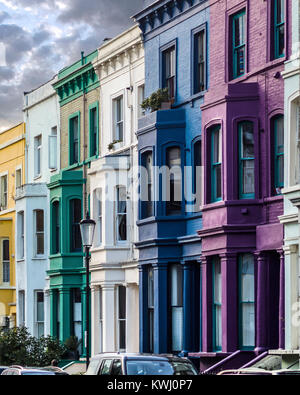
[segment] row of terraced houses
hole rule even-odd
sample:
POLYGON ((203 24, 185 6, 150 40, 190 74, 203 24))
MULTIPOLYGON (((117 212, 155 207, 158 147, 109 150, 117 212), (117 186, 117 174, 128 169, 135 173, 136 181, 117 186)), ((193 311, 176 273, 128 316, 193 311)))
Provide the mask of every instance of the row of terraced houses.
MULTIPOLYGON (((83 52, 77 62, 61 70, 52 80, 24 95, 24 123, 0 134, 0 323, 1 327, 26 326, 35 337, 51 334, 63 341, 74 335, 83 340, 86 329, 85 313, 87 305, 84 258, 79 223, 89 213, 96 223, 94 242, 91 252, 90 278, 91 290, 91 354, 115 351, 180 354, 191 357, 201 371, 214 373, 221 369, 247 366, 272 357, 284 367, 299 364, 300 337, 299 324, 299 295, 300 120, 300 5, 298 0, 156 0, 133 16, 134 25, 119 36, 105 40, 99 48, 86 56, 83 52), (143 109, 142 102, 160 88, 168 88, 168 100, 158 108, 143 109)), ((79 350, 82 359, 86 356, 83 341, 79 350)))

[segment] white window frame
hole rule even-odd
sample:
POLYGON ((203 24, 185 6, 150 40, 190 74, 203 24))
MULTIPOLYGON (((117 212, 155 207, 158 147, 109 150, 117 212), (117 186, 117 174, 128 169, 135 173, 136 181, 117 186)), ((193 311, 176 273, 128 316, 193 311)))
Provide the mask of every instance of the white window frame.
POLYGON ((136 107, 137 105, 137 120, 145 116, 145 110, 141 108, 141 105, 145 98, 145 82, 141 82, 143 83, 139 83, 136 87, 137 95, 136 107), (143 97, 141 97, 141 93, 140 95, 142 88, 143 90, 143 97))
POLYGON ((37 178, 41 177, 42 171, 42 160, 41 162, 42 156, 42 144, 43 142, 42 138, 42 134, 40 134, 34 137, 34 174, 35 178, 37 178), (38 167, 39 164, 39 169, 38 167))
POLYGON ((125 95, 123 90, 111 97, 111 103, 112 123, 112 142, 117 141, 119 141, 120 144, 124 144, 125 140, 125 95), (122 98, 122 108, 121 106, 122 113, 122 117, 120 117, 124 119, 117 121, 116 118, 116 105, 117 101, 122 98), (117 125, 120 125, 118 124, 122 124, 123 128, 123 137, 121 140, 119 133, 117 136, 117 125))
POLYGON ((44 257, 45 253, 45 210, 41 209, 35 209, 33 213, 34 213, 34 236, 35 234, 34 241, 34 251, 35 257, 44 257), (39 211, 43 212, 43 231, 37 231, 37 212, 39 211), (38 254, 38 244, 37 246, 38 240, 38 234, 42 234, 43 236, 43 240, 44 250, 42 254, 38 254))
POLYGON ((23 211, 21 211, 17 213, 17 226, 18 232, 17 236, 18 246, 18 259, 22 260, 25 256, 25 212, 23 211))
POLYGON ((23 170, 21 165, 19 166, 17 166, 15 170, 15 190, 23 185, 22 178, 23 174, 23 170), (19 171, 20 173, 20 185, 17 185, 17 175, 19 171))
POLYGON ((93 211, 94 217, 96 220, 96 228, 94 242, 94 247, 99 247, 103 245, 103 199, 102 188, 96 188, 93 193, 93 211))
POLYGON ((7 210, 8 206, 8 193, 9 187, 8 172, 5 172, 0 174, 0 211, 4 211, 7 210), (3 191, 2 186, 2 179, 5 178, 6 178, 6 191, 3 191), (6 199, 5 205, 2 203, 4 203, 3 199, 6 199))
POLYGON ((127 291, 126 286, 123 285, 119 283, 116 289, 116 307, 117 316, 116 314, 117 324, 117 350, 120 352, 126 352, 127 343, 126 340, 126 330, 127 324, 126 326, 127 316, 126 305, 127 291), (120 312, 119 297, 119 293, 120 287, 126 288, 125 289, 125 318, 120 318, 119 314, 120 312), (120 326, 121 322, 125 322, 125 348, 123 349, 120 348, 120 326))
POLYGON ((45 325, 45 295, 43 290, 36 290, 34 291, 35 311, 35 316, 34 314, 35 320, 35 327, 36 337, 40 338, 39 337, 39 326, 42 325, 43 327, 43 333, 40 337, 44 335, 45 325), (39 293, 43 294, 43 310, 44 320, 42 321, 38 321, 38 304, 37 306, 38 300, 38 295, 39 293))
POLYGON ((9 238, 2 238, 1 241, 1 256, 2 274, 1 283, 7 286, 10 285, 11 278, 10 267, 10 242, 9 238), (4 260, 3 254, 4 252, 4 246, 3 246, 5 241, 8 241, 9 243, 9 260, 4 260), (8 262, 8 267, 9 281, 4 281, 4 265, 7 264, 8 262))
POLYGON ((115 240, 116 244, 128 244, 129 235, 128 232, 128 213, 127 194, 127 187, 123 185, 117 185, 115 191, 115 197, 116 195, 115 204, 115 240), (126 213, 120 213, 118 212, 119 192, 118 194, 119 189, 123 189, 122 188, 125 190, 126 196, 126 213), (119 223, 119 217, 123 215, 126 217, 126 240, 120 240, 119 235, 118 227, 119 223))
POLYGON ((57 170, 58 166, 58 157, 57 153, 58 143, 58 130, 57 126, 55 126, 51 128, 51 133, 48 137, 48 166, 51 171, 57 170), (53 153, 51 149, 51 148, 53 148, 53 153), (53 159, 52 157, 53 154, 53 159))

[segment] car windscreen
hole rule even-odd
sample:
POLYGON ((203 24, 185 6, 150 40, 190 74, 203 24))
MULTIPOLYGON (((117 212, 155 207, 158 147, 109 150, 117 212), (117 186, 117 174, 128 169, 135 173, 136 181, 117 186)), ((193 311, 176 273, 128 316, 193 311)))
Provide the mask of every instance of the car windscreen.
POLYGON ((86 375, 97 375, 98 368, 100 360, 98 359, 92 359, 89 365, 88 370, 87 369, 86 375))
POLYGON ((133 360, 131 359, 126 361, 126 365, 127 375, 196 375, 197 373, 191 363, 186 362, 151 360, 133 360))
POLYGON ((22 370, 21 375, 54 375, 54 373, 43 371, 45 372, 41 372, 35 371, 37 372, 31 371, 23 371, 22 370))

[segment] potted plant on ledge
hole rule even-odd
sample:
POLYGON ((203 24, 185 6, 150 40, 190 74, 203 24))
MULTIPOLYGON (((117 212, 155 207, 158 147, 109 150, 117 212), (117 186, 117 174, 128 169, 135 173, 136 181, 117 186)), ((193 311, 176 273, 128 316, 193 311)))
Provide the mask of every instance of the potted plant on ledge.
POLYGON ((169 95, 168 88, 161 89, 161 88, 154 92, 147 98, 142 102, 141 107, 141 108, 147 112, 147 111, 154 112, 158 110, 164 110, 171 109, 172 102, 169 97, 169 95))

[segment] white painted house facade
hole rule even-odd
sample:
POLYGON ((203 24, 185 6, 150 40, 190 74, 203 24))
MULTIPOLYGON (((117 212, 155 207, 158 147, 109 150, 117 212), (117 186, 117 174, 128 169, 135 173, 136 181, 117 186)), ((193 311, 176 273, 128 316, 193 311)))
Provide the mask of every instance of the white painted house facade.
POLYGON ((139 104, 142 102, 144 93, 144 53, 140 29, 136 25, 119 36, 104 43, 98 50, 98 59, 93 63, 100 80, 100 157, 92 163, 89 171, 90 179, 90 196, 91 216, 97 222, 94 245, 91 251, 92 324, 92 353, 118 351, 137 352, 139 348, 139 285, 138 256, 135 246, 137 239, 137 229, 136 225, 138 205, 134 200, 137 196, 138 180, 137 168, 138 164, 137 139, 136 134, 138 119, 143 115, 139 104))
POLYGON ((17 297, 17 325, 27 327, 32 335, 38 337, 50 334, 50 312, 47 276, 47 271, 49 267, 49 244, 50 240, 49 233, 50 228, 49 223, 49 192, 47 185, 52 175, 59 171, 60 122, 58 97, 52 85, 56 80, 56 76, 51 81, 32 91, 24 94, 24 105, 23 112, 26 125, 26 137, 25 160, 26 165, 25 184, 16 190, 16 275, 17 297))
POLYGON ((280 221, 284 224, 284 230, 285 238, 284 242, 285 260, 285 350, 282 351, 282 356, 283 364, 291 365, 293 361, 297 362, 299 360, 300 340, 300 288, 299 284, 300 252, 300 163, 300 54, 299 50, 300 34, 300 4, 298 0, 292 0, 292 6, 293 26, 292 30, 293 50, 293 54, 290 60, 286 62, 286 66, 283 75, 285 83, 285 187, 282 191, 284 195, 284 215, 280 217, 280 221))

